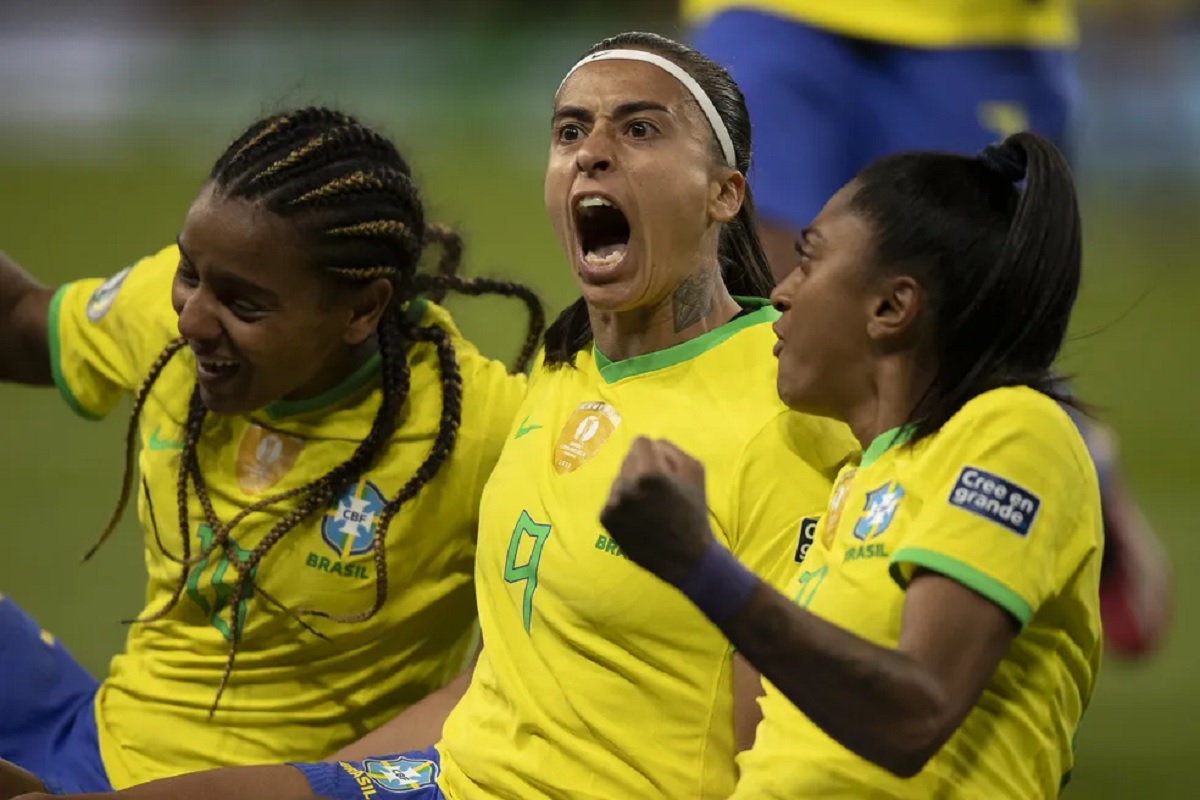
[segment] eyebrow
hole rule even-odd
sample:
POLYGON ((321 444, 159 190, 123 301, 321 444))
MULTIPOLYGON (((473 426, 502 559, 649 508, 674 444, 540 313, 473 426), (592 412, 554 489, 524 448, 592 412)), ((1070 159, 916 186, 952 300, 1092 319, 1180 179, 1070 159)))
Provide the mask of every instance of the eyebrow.
MULTIPOLYGON (((658 102, 646 100, 620 102, 614 109, 612 116, 617 119, 648 111, 655 111, 665 113, 671 113, 667 107, 658 102)), ((564 106, 555 110, 551 122, 556 122, 562 119, 575 119, 587 123, 594 121, 595 117, 593 111, 577 106, 564 106)))
MULTIPOLYGON (((218 269, 214 277, 217 284, 234 290, 244 292, 270 305, 279 305, 279 297, 277 293, 250 280, 222 271, 218 269)), ((181 235, 176 238, 176 243, 183 260, 194 266, 194 261, 186 252, 181 241, 181 235)))

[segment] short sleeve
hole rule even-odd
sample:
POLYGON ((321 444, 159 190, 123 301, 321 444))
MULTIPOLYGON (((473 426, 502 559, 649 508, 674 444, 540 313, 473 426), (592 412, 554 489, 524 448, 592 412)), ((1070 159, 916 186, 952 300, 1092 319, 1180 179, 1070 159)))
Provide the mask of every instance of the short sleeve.
POLYGON ((828 501, 833 482, 840 468, 857 451, 857 444, 846 428, 826 420, 786 411, 778 415, 747 445, 735 474, 732 505, 736 528, 732 531, 730 548, 742 563, 771 585, 780 588, 792 578, 828 501))
POLYGON ((916 463, 923 497, 921 509, 908 526, 891 559, 891 575, 905 589, 917 569, 929 570, 951 578, 1003 608, 1024 626, 1056 590, 1063 574, 1062 561, 1095 544, 1082 540, 1086 507, 1099 505, 1098 485, 1079 434, 1067 416, 1052 400, 1034 394, 1011 394, 1001 390, 977 399, 959 414, 967 418, 951 420, 916 463))
POLYGON ((143 259, 106 279, 85 279, 64 285, 54 294, 48 317, 48 335, 53 379, 61 394, 75 411, 86 418, 95 419, 108 415, 123 394, 130 393, 137 387, 167 343, 177 336, 176 316, 171 305, 171 286, 178 261, 178 249, 173 245, 152 256, 143 259))
POLYGON ((507 440, 514 436, 518 421, 516 417, 526 395, 528 380, 524 374, 510 374, 506 365, 502 362, 485 356, 457 330, 448 312, 441 307, 429 302, 424 319, 425 324, 433 323, 451 333, 462 379, 463 404, 459 440, 456 450, 459 454, 471 453, 475 466, 471 477, 470 496, 476 504, 507 440))

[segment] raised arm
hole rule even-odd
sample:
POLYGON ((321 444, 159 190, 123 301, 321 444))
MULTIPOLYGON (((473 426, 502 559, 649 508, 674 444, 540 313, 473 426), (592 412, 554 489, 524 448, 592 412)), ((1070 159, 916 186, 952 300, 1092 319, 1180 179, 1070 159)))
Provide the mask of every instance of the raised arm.
POLYGON ((37 385, 52 385, 47 322, 54 290, 43 286, 7 256, 0 252, 0 381, 37 385))

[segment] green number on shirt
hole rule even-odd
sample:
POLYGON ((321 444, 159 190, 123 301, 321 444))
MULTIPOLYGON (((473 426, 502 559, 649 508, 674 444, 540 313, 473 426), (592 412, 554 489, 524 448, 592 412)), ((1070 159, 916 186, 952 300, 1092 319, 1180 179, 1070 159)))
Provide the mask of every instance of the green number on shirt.
POLYGON ((793 602, 807 609, 828 571, 828 566, 824 565, 820 569, 806 571, 799 577, 799 587, 793 598, 793 602))
POLYGON ((526 633, 530 632, 533 601, 538 582, 538 569, 543 546, 551 531, 551 525, 536 522, 523 510, 510 539, 504 573, 504 581, 511 583, 525 582, 525 586, 522 607, 522 618, 526 633), (516 562, 521 542, 526 535, 533 538, 532 548, 525 564, 518 566, 516 562))

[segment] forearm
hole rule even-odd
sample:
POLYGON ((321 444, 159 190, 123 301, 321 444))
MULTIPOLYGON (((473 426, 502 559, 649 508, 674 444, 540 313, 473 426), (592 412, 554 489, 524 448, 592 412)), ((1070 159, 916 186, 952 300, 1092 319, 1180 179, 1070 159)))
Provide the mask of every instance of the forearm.
POLYGON ((0 253, 0 380, 48 386, 51 382, 48 342, 46 328, 46 317, 52 291, 42 285, 4 254, 0 253))
MULTIPOLYGON (((223 800, 308 800, 316 797, 304 775, 294 767, 282 765, 221 769, 189 774, 144 784, 113 793, 69 795, 77 800, 212 800, 217 797, 223 800)), ((54 800, 55 796, 43 794, 21 796, 18 800, 54 800)))
POLYGON ((473 674, 475 661, 467 669, 445 686, 412 706, 379 728, 334 754, 328 761, 360 761, 369 757, 424 749, 436 743, 441 737, 444 724, 452 710, 465 693, 473 674))
POLYGON ((738 612, 720 626, 742 656, 829 736, 867 760, 900 775, 915 774, 941 743, 946 703, 938 683, 923 668, 901 652, 873 644, 819 618, 762 583, 738 612))

